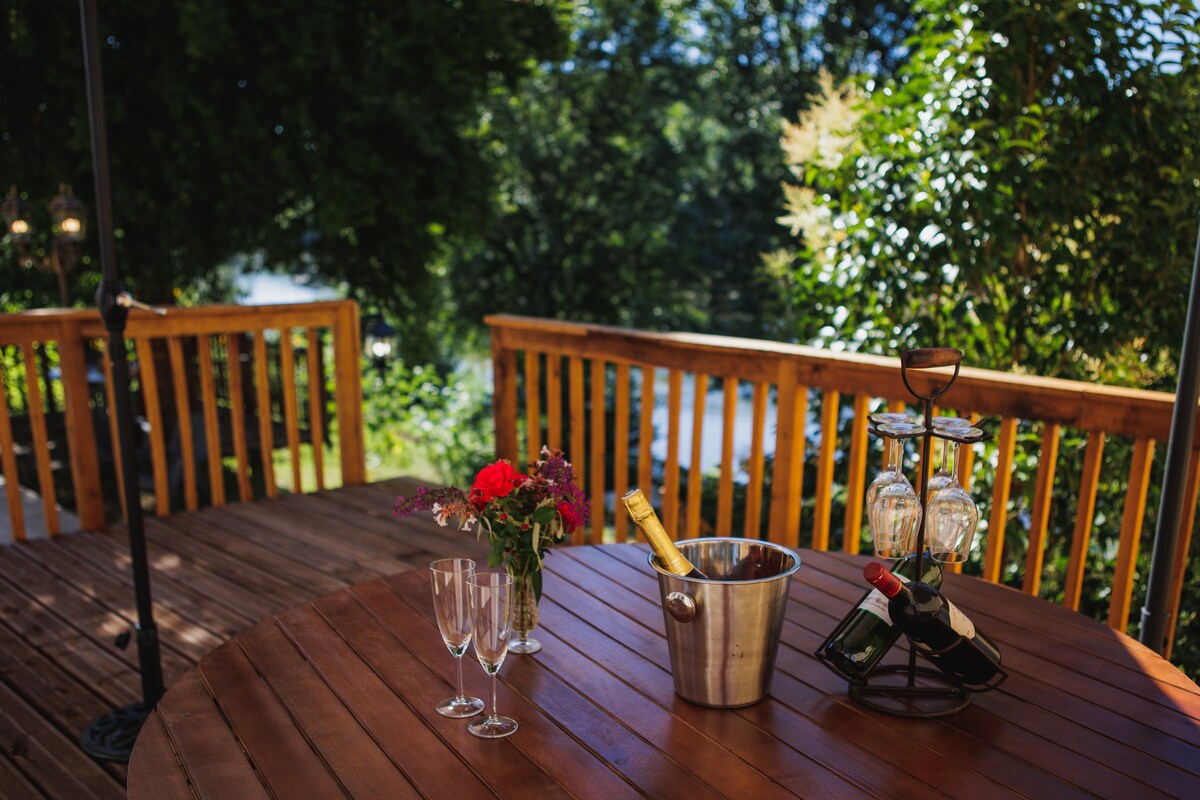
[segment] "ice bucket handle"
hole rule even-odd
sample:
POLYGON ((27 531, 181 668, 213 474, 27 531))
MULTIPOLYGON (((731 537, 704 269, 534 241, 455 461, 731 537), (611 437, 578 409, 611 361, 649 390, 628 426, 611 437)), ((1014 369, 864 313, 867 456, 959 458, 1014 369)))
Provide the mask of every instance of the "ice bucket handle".
POLYGON ((696 617, 697 609, 694 599, 685 593, 675 591, 667 594, 664 600, 664 606, 674 619, 682 623, 688 623, 696 617))

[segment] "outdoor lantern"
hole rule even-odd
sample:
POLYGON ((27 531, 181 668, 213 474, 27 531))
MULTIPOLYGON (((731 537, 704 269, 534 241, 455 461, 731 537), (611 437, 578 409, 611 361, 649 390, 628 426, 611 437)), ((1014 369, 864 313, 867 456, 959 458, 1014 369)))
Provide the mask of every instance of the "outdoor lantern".
POLYGON ((14 185, 0 208, 0 212, 3 216, 6 228, 20 264, 25 267, 33 266, 33 259, 30 251, 31 229, 29 220, 30 214, 30 206, 19 194, 14 185))
POLYGON ((397 331, 386 322, 382 316, 375 316, 371 324, 367 327, 364 345, 368 354, 372 359, 377 370, 382 373, 392 354, 397 331))

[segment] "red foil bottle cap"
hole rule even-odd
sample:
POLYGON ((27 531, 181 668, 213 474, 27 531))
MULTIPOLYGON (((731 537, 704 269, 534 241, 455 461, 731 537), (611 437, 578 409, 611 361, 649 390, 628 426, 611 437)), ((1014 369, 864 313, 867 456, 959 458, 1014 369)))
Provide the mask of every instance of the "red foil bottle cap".
POLYGON ((877 562, 870 562, 864 569, 864 576, 866 580, 878 589, 887 597, 893 597, 901 591, 902 582, 884 566, 877 562))

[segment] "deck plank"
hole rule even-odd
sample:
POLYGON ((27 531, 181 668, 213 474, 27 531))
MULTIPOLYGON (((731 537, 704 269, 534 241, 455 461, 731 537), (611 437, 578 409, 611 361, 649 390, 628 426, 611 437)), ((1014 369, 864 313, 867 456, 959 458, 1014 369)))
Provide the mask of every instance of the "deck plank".
MULTIPOLYGON (((151 586, 168 687, 214 647, 272 615, 345 586, 417 568, 446 555, 484 556, 487 548, 471 534, 436 527, 426 515, 398 521, 391 515, 396 495, 414 492, 419 481, 395 479, 379 483, 228 505, 146 520, 151 586), (331 520, 351 532, 340 538, 330 536, 331 520)), ((141 690, 135 646, 119 651, 112 640, 135 620, 127 531, 121 523, 99 531, 0 546, 0 778, 0 798, 123 797, 125 765, 96 763, 77 750, 81 730, 103 712, 137 701, 141 690)))

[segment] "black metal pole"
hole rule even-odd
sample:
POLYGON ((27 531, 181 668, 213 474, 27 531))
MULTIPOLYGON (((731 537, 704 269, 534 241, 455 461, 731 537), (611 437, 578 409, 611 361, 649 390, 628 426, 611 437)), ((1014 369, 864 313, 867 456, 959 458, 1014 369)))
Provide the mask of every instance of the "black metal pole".
POLYGON ((96 0, 80 0, 84 52, 101 264, 104 278, 97 292, 97 305, 108 334, 107 356, 110 360, 118 435, 137 614, 136 634, 143 699, 141 703, 107 713, 92 723, 82 734, 81 746, 89 755, 107 760, 128 761, 136 737, 146 716, 162 696, 164 689, 158 636, 153 614, 143 520, 138 489, 138 469, 133 437, 133 420, 129 387, 129 370, 124 333, 128 310, 119 300, 123 293, 116 265, 102 78, 97 31, 96 0))
POLYGON ((1167 631, 1169 626, 1173 571, 1178 545, 1187 485, 1189 461, 1194 439, 1198 396, 1200 392, 1200 274, 1200 235, 1195 257, 1179 367, 1179 377, 1170 435, 1146 599, 1142 612, 1139 641, 1160 653, 1165 652, 1167 631))

